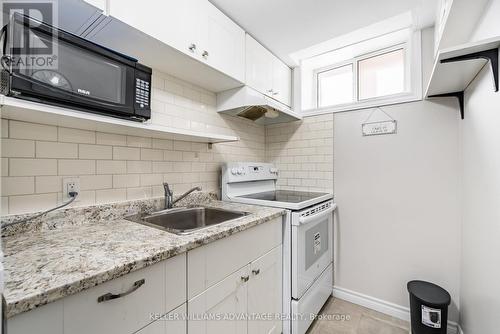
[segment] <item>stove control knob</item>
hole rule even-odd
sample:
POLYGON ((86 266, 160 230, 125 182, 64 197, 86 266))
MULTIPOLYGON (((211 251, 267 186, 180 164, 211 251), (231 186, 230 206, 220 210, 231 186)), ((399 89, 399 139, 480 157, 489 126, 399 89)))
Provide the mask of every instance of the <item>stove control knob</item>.
POLYGON ((243 168, 239 168, 237 172, 239 176, 240 175, 243 175, 244 173, 244 169, 243 168))
POLYGON ((234 175, 236 175, 238 173, 238 169, 236 168, 232 168, 231 170, 231 174, 234 175))
POLYGON ((276 168, 270 168, 270 173, 273 174, 278 174, 278 169, 276 168))

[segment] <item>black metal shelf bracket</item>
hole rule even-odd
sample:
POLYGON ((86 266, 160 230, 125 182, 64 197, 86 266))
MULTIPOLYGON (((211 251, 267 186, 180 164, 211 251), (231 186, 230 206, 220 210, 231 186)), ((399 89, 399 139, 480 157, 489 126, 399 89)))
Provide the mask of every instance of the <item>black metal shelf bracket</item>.
MULTIPOLYGON (((440 63, 448 63, 479 59, 486 59, 490 64, 492 70, 495 87, 495 92, 499 92, 499 48, 491 49, 468 54, 449 58, 440 60, 440 63)), ((454 92, 439 94, 432 95, 428 96, 429 98, 440 97, 454 97, 458 99, 461 117, 461 119, 464 119, 464 91, 457 91, 459 92, 454 92)))
POLYGON ((495 85, 495 92, 499 91, 499 48, 491 49, 473 53, 459 56, 445 59, 443 59, 439 62, 444 63, 457 62, 462 61, 478 59, 484 59, 488 60, 491 66, 492 71, 495 85))
POLYGON ((458 99, 461 117, 462 121, 464 118, 464 91, 458 91, 460 92, 456 92, 440 94, 432 95, 428 96, 429 98, 438 97, 454 97, 458 99))

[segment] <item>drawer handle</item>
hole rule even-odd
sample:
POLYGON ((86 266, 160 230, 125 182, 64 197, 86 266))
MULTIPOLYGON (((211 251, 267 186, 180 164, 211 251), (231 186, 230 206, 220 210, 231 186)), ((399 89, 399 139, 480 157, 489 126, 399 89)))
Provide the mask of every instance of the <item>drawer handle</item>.
POLYGON ((260 269, 254 269, 253 271, 252 269, 252 273, 255 275, 259 275, 260 273, 260 269))
POLYGON ((242 276, 241 279, 243 282, 247 282, 249 280, 249 276, 248 275, 246 276, 242 276))
POLYGON ((127 291, 119 294, 116 294, 108 293, 98 297, 97 302, 99 303, 111 300, 120 298, 128 295, 140 288, 141 286, 145 284, 145 279, 141 279, 141 280, 136 281, 132 287, 127 291))

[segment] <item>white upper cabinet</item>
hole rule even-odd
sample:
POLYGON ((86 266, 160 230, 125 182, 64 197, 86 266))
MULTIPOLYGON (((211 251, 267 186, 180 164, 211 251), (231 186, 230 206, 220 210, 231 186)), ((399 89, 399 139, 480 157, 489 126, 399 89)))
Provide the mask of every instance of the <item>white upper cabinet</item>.
POLYGON ((243 82, 245 79, 245 32, 235 23, 228 17, 208 1, 204 1, 203 13, 200 17, 200 45, 201 49, 199 51, 203 60, 215 68, 243 82))
POLYGON ((196 21, 193 12, 190 11, 190 7, 194 7, 196 0, 169 1, 143 0, 139 2, 135 0, 109 0, 109 15, 179 50, 187 53, 189 50, 189 46, 195 39, 193 26, 196 21))
POLYGON ((238 80, 244 82, 245 71, 244 67, 245 53, 245 32, 229 18, 206 0, 174 0, 170 1, 142 0, 139 3, 135 0, 109 0, 109 14, 117 19, 198 60, 209 65, 217 70, 238 80))
POLYGON ((291 92, 292 74, 291 70, 288 66, 278 59, 274 57, 273 66, 273 90, 272 94, 274 98, 283 103, 291 107, 291 92))
POLYGON ((291 69, 254 39, 248 33, 246 36, 246 84, 260 92, 281 102, 291 107, 291 69))
POLYGON ((246 38, 246 84, 258 91, 267 95, 272 95, 273 68, 272 59, 273 55, 247 33, 246 38))

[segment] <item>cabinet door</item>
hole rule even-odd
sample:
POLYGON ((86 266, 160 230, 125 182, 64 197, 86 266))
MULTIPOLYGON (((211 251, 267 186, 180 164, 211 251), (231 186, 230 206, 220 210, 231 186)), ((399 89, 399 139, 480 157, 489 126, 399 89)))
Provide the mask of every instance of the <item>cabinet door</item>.
POLYGON ((207 0, 200 7, 202 10, 199 17, 200 42, 200 49, 198 50, 202 60, 206 62, 213 67, 226 74, 231 76, 236 79, 244 82, 245 78, 245 32, 235 23, 228 17, 207 0))
POLYGON ((196 36, 196 31, 195 26, 197 22, 197 16, 198 10, 196 7, 197 0, 182 0, 168 1, 146 0, 109 0, 109 14, 123 22, 187 54, 194 54, 195 48, 192 53, 189 48, 191 44, 195 44, 196 36))
POLYGON ((189 315, 188 326, 188 334, 247 334, 247 323, 246 319, 235 320, 227 317, 246 314, 247 310, 247 283, 249 279, 249 266, 246 266, 205 291, 188 302, 189 315))
POLYGON ((246 37, 246 84, 251 87, 260 92, 267 95, 272 96, 273 74, 273 55, 253 38, 247 34, 246 37))
MULTIPOLYGON (((282 247, 278 246, 260 258, 250 264, 251 271, 248 286, 248 314, 265 315, 280 315, 282 311, 282 247)), ((277 334, 282 332, 282 322, 278 319, 273 318, 271 319, 260 318, 262 319, 250 319, 248 322, 248 334, 277 334)))
POLYGON ((290 68, 280 60, 277 58, 273 58, 273 98, 291 107, 291 83, 292 77, 290 68))

